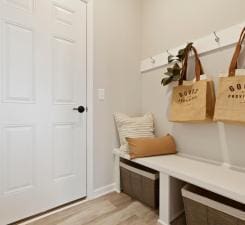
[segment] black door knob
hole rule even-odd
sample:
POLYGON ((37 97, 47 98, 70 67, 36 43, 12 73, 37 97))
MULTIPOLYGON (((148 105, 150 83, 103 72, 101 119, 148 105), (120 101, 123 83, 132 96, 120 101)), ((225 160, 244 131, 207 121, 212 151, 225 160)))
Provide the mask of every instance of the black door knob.
POLYGON ((80 113, 84 113, 85 111, 85 107, 84 106, 80 106, 77 108, 73 108, 73 110, 75 110, 79 112, 80 113))

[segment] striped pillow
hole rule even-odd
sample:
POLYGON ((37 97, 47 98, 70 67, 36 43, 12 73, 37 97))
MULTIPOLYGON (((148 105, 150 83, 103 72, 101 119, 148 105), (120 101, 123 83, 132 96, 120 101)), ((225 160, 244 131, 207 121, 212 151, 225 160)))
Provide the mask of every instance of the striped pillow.
POLYGON ((120 113, 115 113, 114 115, 118 130, 120 139, 120 144, 125 148, 123 149, 127 149, 127 143, 126 138, 138 138, 151 137, 155 137, 154 132, 154 119, 152 113, 148 113, 141 117, 130 117, 124 114, 120 113))

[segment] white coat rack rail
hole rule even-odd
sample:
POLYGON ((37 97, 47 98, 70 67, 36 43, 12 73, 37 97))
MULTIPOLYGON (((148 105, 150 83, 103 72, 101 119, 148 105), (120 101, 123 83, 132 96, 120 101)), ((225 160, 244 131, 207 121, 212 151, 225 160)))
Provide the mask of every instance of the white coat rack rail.
MULTIPOLYGON (((237 41, 239 36, 242 29, 245 25, 245 22, 243 22, 220 31, 216 31, 204 37, 194 41, 189 40, 191 41, 188 42, 193 42, 195 47, 198 49, 199 54, 203 54, 206 53, 235 44, 237 41)), ((186 44, 183 44, 183 45, 173 49, 166 50, 166 52, 150 57, 146 59, 141 62, 141 72, 144 73, 151 70, 166 66, 168 64, 168 60, 167 60, 169 53, 176 55, 179 49, 185 48, 186 44)))

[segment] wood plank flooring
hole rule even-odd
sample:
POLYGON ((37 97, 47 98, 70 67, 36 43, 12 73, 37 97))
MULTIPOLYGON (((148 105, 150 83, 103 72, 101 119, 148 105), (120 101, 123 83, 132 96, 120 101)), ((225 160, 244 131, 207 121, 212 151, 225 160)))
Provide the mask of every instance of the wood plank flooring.
MULTIPOLYGON (((158 225, 158 216, 157 212, 147 207, 139 202, 134 200, 128 196, 122 193, 121 194, 115 193, 111 193, 107 195, 91 201, 85 202, 60 212, 54 214, 34 222, 28 223, 30 225, 158 225)), ((174 222, 173 225, 185 225, 185 221, 184 218, 180 218, 174 222)))

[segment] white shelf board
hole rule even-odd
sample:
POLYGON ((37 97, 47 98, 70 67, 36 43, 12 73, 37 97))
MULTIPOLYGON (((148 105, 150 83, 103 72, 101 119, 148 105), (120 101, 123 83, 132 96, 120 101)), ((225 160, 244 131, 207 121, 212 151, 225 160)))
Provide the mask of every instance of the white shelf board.
MULTIPOLYGON (((131 160, 137 163, 164 173, 181 180, 187 182, 213 192, 234 200, 239 202, 245 204, 245 173, 233 170, 226 167, 220 165, 216 165, 191 159, 176 155, 168 155, 166 156, 162 156, 141 158, 133 160, 131 160)), ((115 149, 113 153, 119 155, 123 158, 129 159, 129 156, 126 154, 122 154, 119 149, 115 149)))
MULTIPOLYGON (((214 33, 208 35, 197 40, 192 41, 197 49, 200 55, 206 53, 235 44, 237 42, 242 29, 245 25, 245 21, 241 23, 220 31, 216 31, 217 36, 220 38, 220 41, 218 42, 215 41, 215 37, 214 33)), ((165 66, 168 64, 168 53, 164 51, 164 53, 150 57, 146 59, 141 62, 141 71, 142 73, 155 69, 165 66), (153 61, 154 58, 154 63, 153 61)), ((170 53, 176 55, 178 51, 186 46, 186 44, 177 47, 173 49, 169 49, 170 53)))

